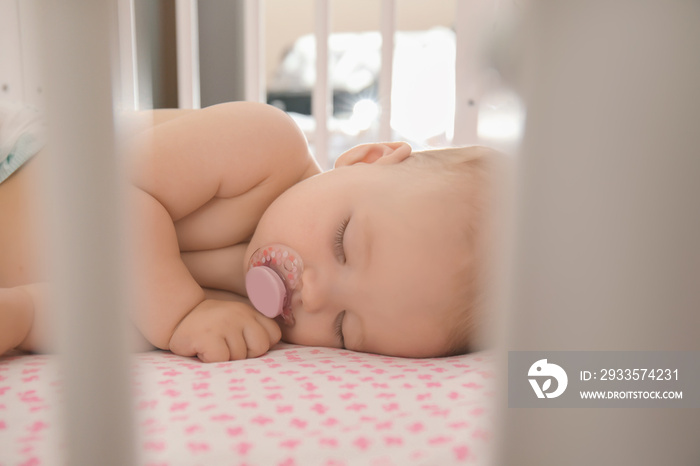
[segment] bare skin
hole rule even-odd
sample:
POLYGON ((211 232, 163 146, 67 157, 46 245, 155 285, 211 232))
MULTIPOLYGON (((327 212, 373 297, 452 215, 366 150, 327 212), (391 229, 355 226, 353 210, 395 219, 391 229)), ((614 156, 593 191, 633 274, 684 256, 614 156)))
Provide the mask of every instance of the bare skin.
MULTIPOLYGON (((243 255, 260 217, 270 203, 290 186, 321 171, 309 153, 304 136, 288 116, 269 106, 243 102, 220 105, 197 111, 155 111, 152 117, 153 127, 135 141, 129 164, 132 185, 129 189, 130 207, 134 215, 137 241, 135 255, 137 283, 148 283, 149 287, 138 287, 138 306, 132 313, 132 318, 141 334, 154 346, 207 361, 218 361, 260 356, 281 339, 279 326, 253 309, 245 298, 243 255)), ((4 219, 0 233, 0 354, 14 348, 37 352, 44 349, 45 313, 40 241, 37 235, 42 218, 35 205, 40 166, 51 151, 47 148, 0 185, 0 218, 4 219)))
MULTIPOLYGON (((260 356, 280 340, 302 345, 339 347, 394 356, 433 357, 446 353, 455 285, 444 274, 471 264, 445 179, 406 169, 404 162, 414 156, 410 146, 402 142, 363 144, 339 156, 334 170, 322 173, 310 154, 304 136, 288 115, 267 105, 238 102, 192 111, 158 111, 149 116, 153 125, 137 137, 128 155, 128 206, 135 226, 131 275, 135 278, 137 298, 129 314, 140 335, 153 346, 185 356, 196 356, 206 362, 234 360, 260 356), (304 263, 301 286, 292 297, 293 321, 272 320, 257 312, 247 299, 244 283, 248 261, 256 249, 272 243, 283 243, 299 253, 304 263)), ((31 232, 45 231, 34 209, 38 171, 51 152, 39 154, 0 186, 0 354, 12 348, 45 352, 51 314, 46 302, 46 285, 40 273, 41 243, 31 232)))
POLYGON ((33 294, 39 300, 40 286, 28 286, 42 280, 40 272, 41 243, 37 233, 40 229, 41 221, 37 206, 36 191, 33 187, 39 175, 40 162, 44 155, 40 153, 27 163, 0 185, 0 215, 3 219, 3 226, 0 231, 0 354, 14 348, 28 349, 29 334, 34 320, 35 309, 33 294))

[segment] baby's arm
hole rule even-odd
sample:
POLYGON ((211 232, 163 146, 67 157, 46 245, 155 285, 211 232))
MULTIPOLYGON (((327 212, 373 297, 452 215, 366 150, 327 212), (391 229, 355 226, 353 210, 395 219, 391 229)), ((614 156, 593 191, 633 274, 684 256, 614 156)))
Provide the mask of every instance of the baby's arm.
POLYGON ((312 162, 304 137, 287 115, 271 107, 259 104, 239 102, 211 107, 166 122, 153 128, 149 136, 135 149, 131 167, 133 186, 130 193, 137 220, 135 267, 139 291, 134 321, 146 339, 157 347, 188 355, 208 353, 216 355, 206 360, 222 360, 226 344, 230 358, 240 358, 240 337, 250 338, 258 348, 248 348, 253 354, 260 353, 259 341, 267 334, 267 347, 279 340, 279 329, 274 322, 257 313, 248 304, 209 300, 181 260, 180 247, 174 223, 200 208, 215 197, 232 198, 247 192, 264 183, 271 201, 287 187, 295 183, 312 162))
POLYGON ((169 342, 175 327, 186 314, 204 300, 204 294, 201 288, 193 278, 180 258, 180 252, 172 218, 161 202, 148 192, 133 186, 130 190, 130 206, 134 211, 134 225, 136 229, 132 239, 136 253, 132 259, 135 270, 134 276, 137 290, 136 301, 137 305, 132 317, 136 325, 148 341, 155 346, 162 349, 169 349, 169 342))

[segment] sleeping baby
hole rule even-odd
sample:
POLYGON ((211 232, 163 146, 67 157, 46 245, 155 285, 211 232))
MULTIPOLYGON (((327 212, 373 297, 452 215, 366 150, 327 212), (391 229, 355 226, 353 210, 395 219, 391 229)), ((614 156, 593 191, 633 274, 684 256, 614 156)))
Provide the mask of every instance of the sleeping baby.
MULTIPOLYGON (((133 274, 138 287, 131 317, 140 334, 155 347, 208 362, 234 360, 260 356, 280 340, 294 344, 331 347, 403 357, 437 357, 468 352, 476 327, 476 315, 483 299, 491 168, 492 150, 480 147, 415 152, 404 142, 365 144, 352 148, 338 157, 334 169, 323 173, 310 154, 305 137, 287 114, 267 105, 237 101, 197 110, 166 110, 153 112, 151 127, 135 139, 128 158, 130 211, 133 215, 133 274)), ((36 244, 37 218, 31 215, 31 189, 43 160, 51 155, 49 146, 0 182, 0 353, 15 348, 28 351, 44 350, 48 313, 36 244)))

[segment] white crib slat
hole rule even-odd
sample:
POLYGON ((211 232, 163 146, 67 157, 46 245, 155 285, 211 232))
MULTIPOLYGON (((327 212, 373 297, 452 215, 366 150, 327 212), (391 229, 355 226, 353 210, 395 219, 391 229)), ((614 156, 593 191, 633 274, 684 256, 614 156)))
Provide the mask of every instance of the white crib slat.
POLYGON ((245 11, 245 98, 247 101, 266 102, 266 74, 264 55, 265 48, 264 33, 264 19, 263 14, 265 10, 265 5, 264 0, 246 0, 244 5, 245 11))
POLYGON ((60 321, 63 405, 65 427, 63 441, 66 459, 57 463, 116 465, 135 464, 131 434, 131 410, 129 373, 124 342, 126 323, 125 309, 124 238, 119 201, 118 159, 114 148, 111 54, 113 20, 117 12, 116 4, 109 0, 64 0, 60 2, 45 2, 40 10, 43 56, 47 79, 48 147, 52 156, 46 158, 46 211, 51 233, 48 238, 51 254, 52 315, 60 321))
POLYGON ((484 0, 475 1, 457 1, 455 15, 456 54, 455 71, 456 76, 454 133, 453 144, 458 145, 474 144, 478 142, 477 130, 479 97, 481 96, 479 85, 478 41, 478 34, 482 30, 478 20, 483 18, 484 0))
POLYGON ((176 0, 176 21, 178 84, 178 99, 180 108, 197 108, 201 107, 200 92, 199 52, 197 0, 176 0))
MULTIPOLYGON (((700 2, 683 0, 656 2, 622 0, 607 2, 527 2, 517 39, 524 64, 516 79, 527 106, 526 134, 517 166, 517 212, 507 281, 511 284, 500 331, 508 337, 499 341, 503 349, 535 350, 636 351, 649 362, 659 352, 687 351, 695 357, 700 349, 700 286, 700 248, 697 240, 700 236, 699 132, 700 110, 700 27, 700 2), (586 232, 594 224, 596 234, 586 232)), ((680 409, 640 409, 642 399, 633 399, 628 391, 624 416, 612 399, 590 404, 592 409, 511 409, 503 402, 499 407, 502 431, 499 464, 521 464, 527 455, 529 464, 584 466, 601 463, 600 452, 613 464, 698 464, 700 420, 695 411, 680 409)), ((566 370, 572 375, 578 365, 564 358, 566 370)), ((683 391, 683 398, 698 396, 696 388, 683 391)), ((681 389, 680 381, 670 387, 681 389)))
POLYGON ((379 132, 379 140, 388 141, 392 139, 391 123, 391 99, 393 68, 394 40, 396 25, 396 0, 382 0, 381 11, 381 32, 382 38, 381 61, 381 68, 379 80, 379 91, 378 96, 381 109, 379 132))
POLYGON ((41 108, 43 104, 43 88, 39 56, 39 32, 35 19, 37 14, 38 0, 22 0, 19 4, 19 19, 22 62, 23 90, 23 101, 36 107, 41 108))
POLYGON ((316 125, 314 140, 315 158, 324 170, 330 168, 328 153, 328 120, 332 110, 332 90, 329 79, 329 50, 328 41, 330 33, 330 7, 329 0, 316 0, 315 15, 316 61, 316 82, 312 97, 312 111, 316 125))
POLYGON ((0 0, 0 16, 2 25, 0 32, 0 99, 7 100, 14 100, 18 101, 22 100, 24 91, 22 71, 22 61, 20 37, 19 4, 19 0, 0 0))
POLYGON ((134 0, 119 0, 118 5, 119 61, 120 82, 119 91, 119 105, 125 110, 139 110, 139 95, 135 29, 134 0))

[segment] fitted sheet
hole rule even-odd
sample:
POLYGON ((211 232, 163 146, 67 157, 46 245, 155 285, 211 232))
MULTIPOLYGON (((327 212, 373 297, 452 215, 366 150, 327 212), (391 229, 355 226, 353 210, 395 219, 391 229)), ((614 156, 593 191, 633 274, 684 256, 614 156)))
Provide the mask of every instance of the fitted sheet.
MULTIPOLYGON (((133 355, 133 399, 137 437, 138 464, 153 466, 190 465, 418 465, 487 464, 492 439, 493 357, 485 352, 441 359, 404 359, 333 349, 280 344, 259 359, 209 364, 157 350, 133 355)), ((49 355, 25 355, 0 358, 0 465, 61 465, 60 389, 58 359, 49 355)))

